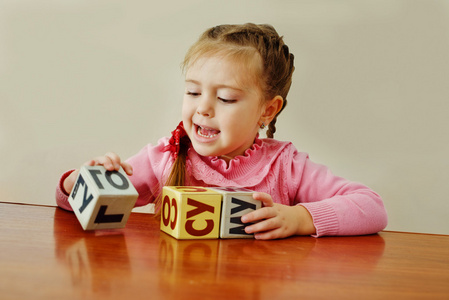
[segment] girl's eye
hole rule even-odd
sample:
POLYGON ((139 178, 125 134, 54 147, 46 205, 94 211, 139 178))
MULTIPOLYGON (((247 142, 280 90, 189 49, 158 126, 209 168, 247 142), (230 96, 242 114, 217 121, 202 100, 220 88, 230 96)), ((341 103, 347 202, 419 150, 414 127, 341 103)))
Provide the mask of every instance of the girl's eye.
POLYGON ((190 96, 195 96, 193 97, 201 95, 200 93, 187 91, 186 94, 190 96))
POLYGON ((237 101, 238 100, 230 99, 226 99, 218 97, 219 100, 224 103, 233 103, 237 101))

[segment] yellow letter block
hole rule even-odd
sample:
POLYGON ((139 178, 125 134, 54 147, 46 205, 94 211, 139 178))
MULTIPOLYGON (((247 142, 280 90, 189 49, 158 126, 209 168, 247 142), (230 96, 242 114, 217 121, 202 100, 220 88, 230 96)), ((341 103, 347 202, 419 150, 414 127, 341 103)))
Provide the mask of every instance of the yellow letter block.
POLYGON ((215 191, 203 187, 175 186, 167 186, 163 188, 161 215, 161 230, 178 239, 215 239, 219 237, 220 220, 222 195, 215 191))

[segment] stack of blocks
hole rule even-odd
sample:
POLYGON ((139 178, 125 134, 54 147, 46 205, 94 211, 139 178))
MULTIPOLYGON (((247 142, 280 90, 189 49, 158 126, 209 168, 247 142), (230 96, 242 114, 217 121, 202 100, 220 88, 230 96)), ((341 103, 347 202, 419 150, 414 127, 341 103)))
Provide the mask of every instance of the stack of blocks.
POLYGON ((69 202, 84 230, 124 228, 137 199, 138 194, 134 187, 129 180, 126 174, 122 168, 118 171, 108 171, 102 166, 83 166, 81 169, 69 198, 69 202))
POLYGON ((227 238, 252 238, 253 234, 247 234, 244 229, 248 224, 241 223, 241 216, 261 207, 261 202, 253 199, 252 194, 255 192, 247 189, 228 187, 216 187, 212 188, 181 186, 167 186, 163 188, 161 214, 161 230, 178 239, 206 239, 227 238))

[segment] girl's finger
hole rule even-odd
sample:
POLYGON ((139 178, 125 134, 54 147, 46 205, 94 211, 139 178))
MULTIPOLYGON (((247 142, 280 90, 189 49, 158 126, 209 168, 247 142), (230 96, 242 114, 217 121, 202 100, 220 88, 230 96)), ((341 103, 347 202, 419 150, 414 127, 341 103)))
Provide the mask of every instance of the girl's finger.
POLYGON ((241 219, 242 222, 245 223, 257 222, 261 220, 272 218, 276 216, 276 211, 269 207, 263 207, 263 208, 255 210, 249 213, 242 216, 241 219))
POLYGON ((118 171, 122 166, 124 170, 128 175, 133 175, 133 169, 131 165, 129 163, 125 162, 121 162, 121 161, 120 157, 116 154, 112 152, 107 152, 104 156, 100 156, 84 163, 85 166, 92 166, 101 165, 105 167, 108 171, 118 171))
POLYGON ((280 227, 280 225, 277 219, 275 218, 270 218, 245 227, 245 232, 248 233, 254 233, 271 231, 276 229, 280 227))
POLYGON ((115 153, 113 152, 109 152, 105 154, 105 157, 109 158, 109 159, 113 165, 114 169, 118 171, 120 168, 121 164, 121 160, 120 157, 115 153))
POLYGON ((263 206, 267 207, 271 207, 275 204, 274 203, 271 196, 270 195, 266 193, 256 192, 257 193, 253 193, 253 199, 257 200, 262 202, 263 206))
POLYGON ((101 156, 85 163, 85 165, 92 166, 101 165, 105 167, 108 171, 112 171, 116 168, 115 167, 112 161, 109 157, 105 156, 101 156))
POLYGON ((123 168, 127 175, 131 176, 133 174, 133 170, 132 166, 128 163, 127 162, 123 162, 122 165, 123 168))

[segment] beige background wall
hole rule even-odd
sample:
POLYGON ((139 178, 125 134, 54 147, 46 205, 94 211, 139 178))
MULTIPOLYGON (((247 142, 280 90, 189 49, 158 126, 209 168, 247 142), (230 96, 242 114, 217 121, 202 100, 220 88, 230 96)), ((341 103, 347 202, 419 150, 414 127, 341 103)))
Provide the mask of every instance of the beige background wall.
POLYGON ((218 23, 272 23, 285 38, 296 58, 296 71, 287 109, 279 119, 277 139, 293 141, 300 150, 310 153, 312 160, 328 165, 336 174, 367 184, 382 195, 389 213, 389 230, 449 234, 449 83, 449 1, 420 0, 324 1, 241 0, 221 1, 74 0, 66 1, 42 0, 0 0, 0 201, 36 203, 54 205, 54 188, 61 173, 67 169, 77 167, 90 158, 111 150, 127 158, 149 142, 155 143, 158 138, 169 133, 180 119, 180 107, 183 91, 183 79, 179 66, 187 49, 203 30, 218 23))

